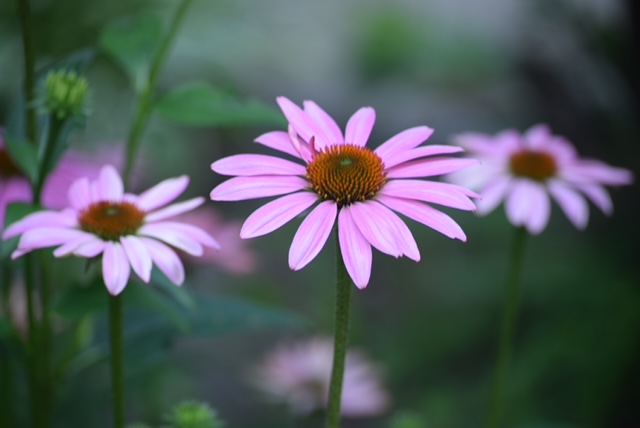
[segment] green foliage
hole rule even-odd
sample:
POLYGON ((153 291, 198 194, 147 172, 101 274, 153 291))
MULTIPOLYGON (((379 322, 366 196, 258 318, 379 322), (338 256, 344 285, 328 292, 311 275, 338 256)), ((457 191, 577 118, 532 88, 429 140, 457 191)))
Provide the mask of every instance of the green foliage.
POLYGON ((120 65, 129 77, 136 92, 140 93, 147 87, 150 70, 151 62, 158 49, 163 30, 160 20, 152 15, 144 14, 137 17, 116 22, 108 26, 103 32, 100 39, 100 47, 120 65))
MULTIPOLYGON (((13 161, 18 168, 31 182, 35 182, 38 172, 38 154, 36 149, 32 143, 25 139, 6 136, 4 139, 5 145, 10 155, 10 159, 6 162, 13 161)), ((4 166, 5 169, 11 165, 4 166)))
POLYGON ((208 404, 196 401, 184 401, 173 408, 172 410, 165 418, 170 428, 222 428, 224 425, 218 418, 215 412, 208 404))
POLYGON ((389 427, 390 428, 427 428, 428 426, 422 417, 416 414, 412 413, 401 413, 393 418, 389 427))
POLYGON ((156 106, 156 111, 163 117, 180 124, 194 126, 233 126, 261 124, 265 125, 284 126, 286 123, 284 118, 277 110, 254 99, 243 100, 232 94, 215 88, 205 82, 195 82, 177 88, 163 97, 156 106))

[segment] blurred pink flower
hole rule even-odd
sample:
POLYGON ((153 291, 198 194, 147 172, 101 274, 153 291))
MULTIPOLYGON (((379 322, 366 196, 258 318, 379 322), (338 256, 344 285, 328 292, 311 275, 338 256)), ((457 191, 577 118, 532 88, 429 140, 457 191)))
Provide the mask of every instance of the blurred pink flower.
MULTIPOLYGON (((281 346, 270 353, 256 369, 252 383, 273 400, 287 404, 294 414, 307 414, 319 409, 326 408, 333 358, 333 342, 327 338, 315 338, 303 342, 281 346)), ((390 400, 388 393, 382 386, 379 370, 359 352, 351 350, 347 354, 341 404, 342 414, 349 417, 364 417, 382 414, 389 408, 390 400)))
POLYGON ((626 185, 633 181, 632 173, 625 169, 610 166, 601 161, 580 159, 574 147, 563 137, 552 135, 548 127, 544 125, 537 125, 522 134, 514 130, 506 130, 494 136, 476 133, 465 133, 454 137, 454 142, 468 150, 469 154, 482 161, 480 166, 449 175, 449 179, 453 182, 479 191, 482 197, 477 203, 477 213, 483 215, 493 211, 504 199, 507 217, 514 226, 524 226, 531 234, 538 234, 546 227, 551 213, 550 196, 555 200, 573 224, 580 229, 586 228, 589 215, 588 206, 585 197, 590 200, 606 214, 612 214, 613 204, 603 185, 626 185))
POLYGON ((252 213, 242 226, 241 237, 252 238, 272 232, 318 203, 304 219, 293 239, 289 254, 289 265, 294 271, 303 268, 318 255, 337 221, 341 252, 348 272, 358 288, 365 288, 370 279, 372 260, 372 246, 384 253, 397 257, 405 255, 415 261, 420 261, 420 253, 411 231, 395 211, 426 225, 452 238, 466 239, 462 229, 448 216, 426 204, 432 203, 464 210, 474 210, 475 206, 469 198, 478 195, 459 186, 416 179, 450 173, 474 164, 475 160, 447 157, 432 157, 462 151, 459 147, 434 145, 419 147, 434 131, 426 126, 409 129, 394 136, 374 150, 366 147, 375 119, 375 110, 369 107, 361 108, 348 121, 344 135, 334 120, 312 101, 304 101, 304 110, 283 96, 276 100, 289 122, 289 133, 281 131, 270 132, 257 138, 256 142, 285 153, 303 161, 305 165, 277 157, 255 154, 234 155, 214 162, 211 167, 218 174, 237 176, 217 186, 211 193, 211 199, 219 201, 233 201, 273 196, 286 195, 266 204, 252 213))
POLYGON ((188 223, 200 228, 216 238, 223 252, 206 247, 201 257, 193 257, 186 254, 185 258, 193 263, 213 264, 225 271, 234 274, 248 274, 254 272, 258 265, 258 255, 250 249, 246 242, 240 238, 241 222, 233 220, 225 221, 215 209, 203 207, 196 210, 188 212, 176 217, 177 221, 188 223))
POLYGON ((177 215, 194 209, 204 203, 204 198, 199 197, 166 206, 182 194, 189 182, 189 177, 185 176, 165 180, 139 195, 124 193, 123 182, 114 167, 107 165, 101 169, 99 176, 94 182, 86 178, 80 178, 73 183, 68 192, 70 206, 60 211, 42 211, 31 214, 9 226, 2 235, 4 239, 22 235, 17 248, 12 255, 14 259, 28 252, 45 247, 59 246, 53 253, 56 258, 70 255, 91 258, 102 254, 102 271, 106 287, 113 296, 119 294, 127 284, 131 269, 145 282, 149 282, 153 263, 177 286, 184 281, 184 267, 175 252, 169 245, 193 255, 202 255, 204 246, 218 248, 219 244, 206 232, 196 227, 184 223, 166 220, 177 215))

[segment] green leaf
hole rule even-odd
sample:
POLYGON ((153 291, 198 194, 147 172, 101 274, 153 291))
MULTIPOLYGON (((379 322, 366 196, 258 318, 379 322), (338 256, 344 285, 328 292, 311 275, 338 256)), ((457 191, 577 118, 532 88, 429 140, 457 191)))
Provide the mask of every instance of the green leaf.
MULTIPOLYGON (((21 202, 16 202, 8 205, 6 211, 4 223, 4 229, 6 230, 8 226, 32 213, 43 210, 43 207, 21 202)), ((7 259, 16 248, 20 237, 18 236, 4 241, 0 241, 0 259, 7 259)))
POLYGON ((107 303, 107 291, 102 281, 102 276, 100 279, 92 282, 86 286, 78 286, 72 287, 63 292, 57 301, 54 309, 56 313, 69 320, 75 321, 79 321, 88 315, 105 310, 107 303))
POLYGON ((184 286, 177 286, 170 281, 163 273, 156 268, 152 269, 151 283, 157 286, 177 302, 184 309, 188 311, 195 310, 196 304, 192 296, 189 292, 189 288, 184 286))
POLYGON ((187 320, 183 311, 176 305, 175 301, 157 290, 153 290, 151 286, 146 284, 140 284, 134 283, 127 286, 125 298, 127 303, 148 309, 166 317, 183 333, 187 333, 190 328, 187 320))
POLYGON ((100 39, 100 47, 118 62, 128 75, 136 91, 140 92, 146 88, 152 60, 158 48, 163 32, 162 24, 156 16, 147 14, 119 21, 107 27, 103 32, 100 39))
POLYGON ((38 155, 36 147, 27 140, 25 139, 7 136, 4 140, 9 153, 12 159, 18 167, 28 178, 32 183, 36 180, 38 172, 38 155))
POLYGON ((166 95, 156 104, 156 112, 167 119, 183 125, 196 126, 231 126, 264 124, 284 127, 287 123, 282 114, 277 110, 257 100, 250 99, 244 101, 232 94, 219 90, 204 82, 195 82, 179 87, 166 95))

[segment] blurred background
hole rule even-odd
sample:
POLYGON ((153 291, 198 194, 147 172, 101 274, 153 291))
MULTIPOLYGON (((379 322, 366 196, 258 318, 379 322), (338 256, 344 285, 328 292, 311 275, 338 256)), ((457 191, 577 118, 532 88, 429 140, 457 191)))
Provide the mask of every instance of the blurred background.
MULTIPOLYGON (((279 122, 275 96, 285 95, 297 103, 312 98, 342 125, 361 106, 374 106, 378 117, 370 143, 374 147, 401 130, 422 124, 435 128, 430 144, 447 144, 453 134, 466 131, 494 132, 544 123, 574 143, 580 153, 638 173, 640 166, 640 7, 636 0, 489 0, 309 1, 195 0, 159 79, 158 96, 189 81, 200 81, 240 98, 260 101, 276 113, 269 123, 184 126, 155 114, 143 140, 138 171, 139 191, 164 178, 186 173, 192 177, 188 195, 206 195, 225 178, 211 172, 210 163, 223 156, 242 152, 269 152, 251 142, 260 134, 286 126, 279 122)), ((616 211, 609 219, 592 206, 588 230, 577 231, 555 205, 548 229, 528 241, 517 335, 507 387, 504 426, 524 428, 632 428, 640 422, 640 312, 638 186, 610 190, 616 211)), ((351 343, 379 367, 392 403, 377 416, 346 419, 346 428, 472 428, 485 424, 512 230, 501 208, 483 219, 466 212, 448 212, 466 231, 468 242, 454 241, 410 222, 423 257, 421 263, 387 257, 375 251, 372 279, 367 289, 354 292, 351 343)), ((207 203, 217 222, 232 228, 228 244, 235 247, 232 261, 190 265, 186 288, 221 297, 211 307, 205 334, 188 334, 169 324, 147 348, 129 348, 128 401, 128 418, 156 424, 171 405, 188 397, 209 402, 231 428, 312 426, 291 417, 286 406, 275 404, 252 385, 253 370, 276 345, 332 333, 335 258, 330 242, 315 261, 298 273, 287 268, 288 248, 300 220, 263 237, 246 242, 234 240, 241 221, 264 201, 236 203, 207 203), (233 313, 233 305, 255 304, 257 308, 233 313)), ((146 13, 161 18, 165 25, 176 7, 173 1, 121 0, 32 0, 38 66, 96 48, 104 28, 116 21, 146 13)), ((98 49, 86 72, 92 89, 91 115, 84 128, 73 133, 72 149, 93 152, 105 146, 120 148, 131 124, 135 96, 122 70, 98 49)), ((79 369, 60 383, 56 410, 59 427, 107 427, 109 383, 105 359, 79 369)), ((7 123, 20 96, 22 69, 20 36, 14 1, 0 3, 0 124, 7 123)), ((130 326, 148 319, 143 309, 129 308, 127 322, 130 326)))

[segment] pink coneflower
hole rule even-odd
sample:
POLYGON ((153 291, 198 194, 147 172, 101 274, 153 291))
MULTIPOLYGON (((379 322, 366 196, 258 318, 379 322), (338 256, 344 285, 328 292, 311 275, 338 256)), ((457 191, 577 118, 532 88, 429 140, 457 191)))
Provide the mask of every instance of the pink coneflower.
POLYGON ((483 165, 450 175, 451 180, 456 183, 479 191, 482 197, 478 204, 478 214, 486 214, 492 211, 504 200, 508 219, 514 226, 524 226, 532 234, 540 233, 547 225, 551 210, 549 195, 555 200, 573 224, 579 229, 584 229, 587 225, 589 214, 586 198, 590 200, 606 214, 612 214, 613 204, 603 185, 621 185, 630 184, 633 178, 630 171, 610 166, 600 161, 580 159, 572 145, 563 137, 552 135, 548 127, 544 125, 536 125, 523 134, 513 130, 506 130, 494 136, 474 133, 461 134, 454 139, 456 143, 468 150, 470 154, 480 160, 483 165))
POLYGON ((266 234, 280 227, 317 203, 316 207, 306 216, 294 237, 289 254, 289 265, 294 270, 301 269, 315 258, 324 245, 337 219, 341 252, 348 272, 358 288, 364 288, 369 282, 372 260, 371 245, 384 253, 397 257, 405 255, 417 262, 420 258, 418 247, 408 227, 392 210, 433 228, 451 238, 466 239, 462 230, 450 217, 426 204, 433 203, 465 210, 474 210, 475 206, 469 197, 476 194, 456 185, 415 179, 452 172, 473 164, 474 160, 434 156, 459 152, 462 148, 436 145, 417 147, 432 134, 433 130, 424 126, 409 129, 394 136, 374 150, 365 147, 375 121, 375 111, 369 107, 361 108, 348 121, 344 136, 335 121, 313 101, 305 101, 303 110, 286 98, 280 96, 277 100, 289 123, 289 133, 281 131, 270 132, 257 138, 256 142, 285 153, 303 161, 306 165, 277 157, 255 154, 234 155, 214 162, 211 169, 220 174, 237 176, 217 186, 211 193, 212 200, 231 201, 281 195, 286 195, 264 205, 249 216, 243 226, 240 237, 249 238, 266 234))
MULTIPOLYGON (((291 345, 282 345, 266 356, 257 368, 252 383, 274 401, 287 404, 293 413, 302 415, 326 408, 333 354, 333 345, 331 339, 316 338, 291 345)), ((375 416, 383 413, 388 409, 390 402, 389 395, 382 385, 379 370, 359 351, 349 351, 346 360, 341 409, 343 415, 353 417, 375 416)))
POLYGON ((43 211, 32 214, 8 227, 3 236, 4 240, 22 234, 17 248, 12 255, 14 259, 28 252, 45 247, 58 246, 53 255, 59 257, 70 255, 91 258, 102 254, 102 270, 106 287, 112 295, 117 295, 124 289, 130 276, 131 267, 144 282, 149 282, 153 263, 174 283, 179 286, 184 280, 184 269, 182 263, 171 246, 193 255, 201 255, 204 247, 219 247, 218 243, 204 231, 188 224, 166 220, 200 206, 205 201, 201 196, 186 201, 165 206, 177 198, 187 187, 190 178, 184 176, 165 180, 137 196, 125 193, 122 181, 114 167, 107 165, 101 169, 98 179, 94 181, 84 178, 76 180, 69 189, 68 195, 70 206, 60 211, 43 211))

